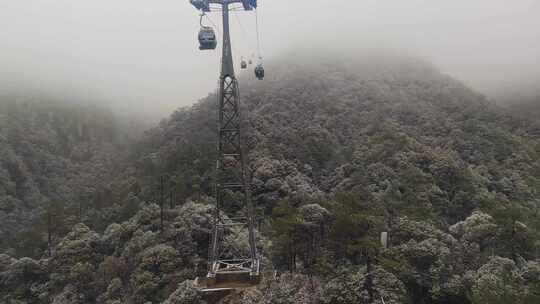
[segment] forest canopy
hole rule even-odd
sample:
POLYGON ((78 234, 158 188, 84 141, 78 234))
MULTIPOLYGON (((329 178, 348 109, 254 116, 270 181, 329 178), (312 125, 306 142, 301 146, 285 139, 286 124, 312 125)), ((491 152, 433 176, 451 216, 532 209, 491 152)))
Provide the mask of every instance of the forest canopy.
MULTIPOLYGON (((314 62, 275 62, 267 67, 274 74, 262 83, 240 79, 249 156, 249 173, 252 197, 260 219, 257 229, 265 276, 259 287, 230 297, 227 303, 383 303, 497 303, 536 303, 540 298, 540 143, 534 121, 523 119, 491 103, 484 97, 419 59, 388 57, 346 61, 322 57, 314 62), (388 233, 388 247, 381 246, 381 232, 388 233)), ((119 131, 106 112, 37 103, 3 103, 0 133, 0 165, 0 214, 4 229, 27 227, 22 234, 5 233, 13 237, 4 239, 5 254, 0 255, 0 302, 31 303, 203 303, 191 280, 205 274, 211 219, 216 132, 216 96, 211 95, 192 106, 179 109, 133 144, 123 143, 116 135, 119 131)), ((231 211, 242 211, 243 205, 225 206, 231 211)))

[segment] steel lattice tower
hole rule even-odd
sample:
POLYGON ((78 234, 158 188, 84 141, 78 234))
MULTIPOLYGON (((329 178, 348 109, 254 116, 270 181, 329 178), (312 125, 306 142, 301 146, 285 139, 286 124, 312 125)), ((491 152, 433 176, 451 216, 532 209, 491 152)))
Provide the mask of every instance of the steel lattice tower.
POLYGON ((191 0, 192 4, 197 8, 203 11, 210 11, 210 4, 221 5, 223 24, 223 41, 221 65, 221 74, 219 80, 218 107, 218 139, 215 184, 216 205, 214 210, 213 227, 209 251, 209 264, 208 279, 215 283, 226 280, 221 278, 227 276, 237 277, 238 276, 249 275, 251 280, 259 278, 259 260, 256 247, 254 213, 246 173, 246 163, 242 133, 242 123, 238 83, 235 76, 229 27, 229 5, 240 2, 245 10, 250 10, 257 6, 255 0, 213 0, 203 1, 191 0), (235 239, 247 237, 248 241, 247 248, 239 248, 235 239), (226 215, 225 208, 230 212, 235 212, 235 216, 226 215))

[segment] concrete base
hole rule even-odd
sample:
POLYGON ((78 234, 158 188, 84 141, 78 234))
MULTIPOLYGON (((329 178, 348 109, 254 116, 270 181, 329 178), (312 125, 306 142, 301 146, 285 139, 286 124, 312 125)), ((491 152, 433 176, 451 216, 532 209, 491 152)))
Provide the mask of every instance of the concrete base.
POLYGON ((250 276, 248 272, 247 275, 242 274, 242 275, 223 274, 215 277, 198 277, 196 280, 196 287, 202 292, 203 298, 208 304, 213 304, 218 303, 226 297, 245 290, 256 287, 260 281, 261 276, 250 276))
POLYGON ((213 277, 197 277, 197 287, 204 292, 212 290, 233 289, 239 289, 250 288, 255 286, 259 284, 261 280, 262 275, 253 276, 248 273, 231 273, 225 274, 217 274, 213 277))

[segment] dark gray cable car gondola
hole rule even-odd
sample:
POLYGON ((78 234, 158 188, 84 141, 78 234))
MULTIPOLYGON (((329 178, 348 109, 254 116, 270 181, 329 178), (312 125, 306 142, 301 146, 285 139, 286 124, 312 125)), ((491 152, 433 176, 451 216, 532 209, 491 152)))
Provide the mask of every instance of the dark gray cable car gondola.
POLYGON ((200 46, 199 47, 200 50, 214 50, 217 46, 217 38, 213 29, 213 28, 205 26, 202 26, 199 32, 198 38, 200 46))
POLYGON ((241 62, 241 69, 246 69, 247 67, 247 63, 242 57, 241 62))
MULTIPOLYGON (((201 28, 198 35, 199 45, 199 49, 202 50, 214 50, 217 46, 217 37, 215 33, 213 28, 208 26, 203 25, 203 18, 205 15, 205 10, 203 10, 203 12, 200 16, 200 24, 201 28)), ((201 1, 202 0, 196 0, 195 2, 199 1, 200 3, 201 1)))
POLYGON ((255 75, 259 80, 263 80, 265 75, 265 72, 263 67, 262 64, 259 64, 255 69, 255 75))

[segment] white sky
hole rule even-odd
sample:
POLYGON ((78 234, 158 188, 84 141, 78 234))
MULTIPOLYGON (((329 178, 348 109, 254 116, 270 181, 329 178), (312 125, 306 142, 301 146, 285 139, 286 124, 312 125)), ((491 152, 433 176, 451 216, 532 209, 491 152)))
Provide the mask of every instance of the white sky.
MULTIPOLYGON (((0 89, 19 86, 99 96, 118 109, 164 116, 177 107, 191 104, 216 88, 220 51, 200 52, 197 48, 198 14, 187 0, 0 0, 0 89)), ((446 72, 456 77, 482 92, 492 96, 509 89, 538 86, 540 77, 540 0, 362 0, 356 1, 334 0, 261 0, 259 13, 264 57, 268 60, 295 45, 313 45, 314 49, 324 46, 331 48, 348 47, 354 49, 391 48, 415 53, 430 60, 446 72)), ((255 52, 254 13, 237 12, 231 15, 234 50, 238 57, 255 52)), ((220 26, 220 16, 214 12, 210 18, 220 26)))

